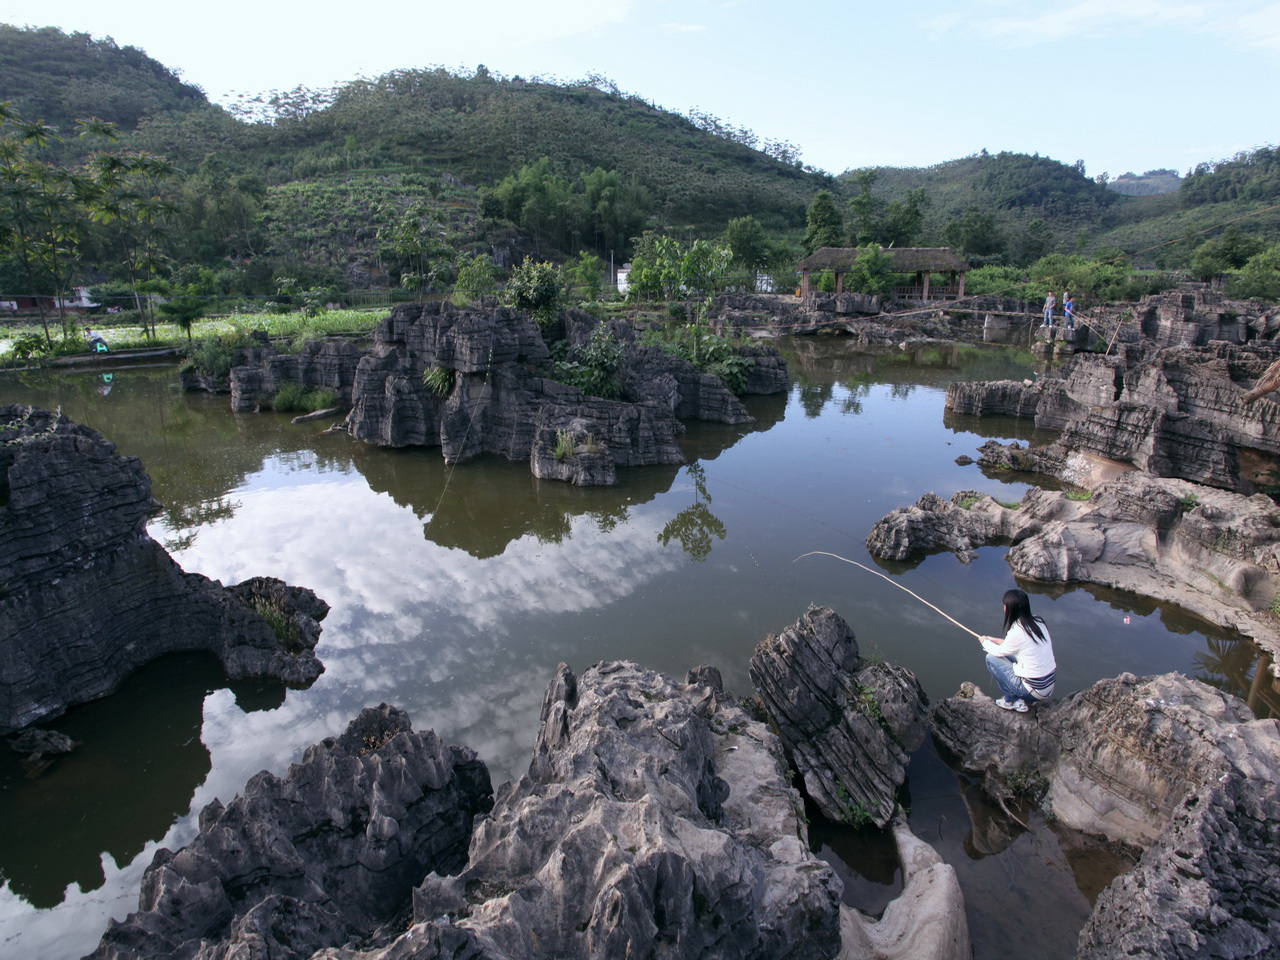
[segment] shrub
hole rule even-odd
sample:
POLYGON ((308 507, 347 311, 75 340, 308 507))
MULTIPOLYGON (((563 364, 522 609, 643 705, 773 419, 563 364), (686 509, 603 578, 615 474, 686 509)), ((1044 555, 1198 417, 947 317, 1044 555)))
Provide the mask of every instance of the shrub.
POLYGON ((446 397, 452 392, 456 377, 456 371, 450 368, 440 367, 433 367, 423 373, 423 384, 428 391, 437 397, 446 397))
POLYGON ((589 342, 575 351, 571 358, 553 363, 552 377, 559 382, 576 387, 586 394, 610 400, 620 399, 623 390, 616 375, 623 365, 623 349, 606 324, 598 324, 589 342))
POLYGON ((280 412, 313 412, 336 406, 338 397, 330 391, 322 389, 308 391, 303 385, 296 383, 284 383, 277 391, 272 400, 272 408, 280 412))

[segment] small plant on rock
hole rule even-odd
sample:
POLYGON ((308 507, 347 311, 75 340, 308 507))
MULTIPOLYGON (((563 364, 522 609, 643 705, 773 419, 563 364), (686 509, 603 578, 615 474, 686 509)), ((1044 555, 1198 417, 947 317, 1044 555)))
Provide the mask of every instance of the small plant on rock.
POLYGON ((423 383, 425 388, 438 398, 447 396, 452 392, 456 377, 456 371, 450 368, 442 367, 433 367, 423 373, 423 383))
POLYGON ((554 449, 554 455, 557 461, 562 461, 573 454, 575 447, 574 439, 572 433, 567 430, 557 430, 556 437, 556 443, 554 449))

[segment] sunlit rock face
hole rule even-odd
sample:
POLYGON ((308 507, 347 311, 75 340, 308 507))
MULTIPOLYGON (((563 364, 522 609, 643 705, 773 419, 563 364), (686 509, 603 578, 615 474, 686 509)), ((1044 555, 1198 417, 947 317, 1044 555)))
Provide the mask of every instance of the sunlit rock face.
POLYGON ((429 876, 415 895, 416 925, 401 939, 400 949, 412 942, 467 944, 430 955, 489 957, 834 957, 840 948, 839 879, 808 848, 800 798, 788 783, 780 742, 719 689, 719 673, 703 667, 682 684, 628 662, 593 666, 579 677, 562 664, 547 691, 530 773, 499 790, 492 815, 478 823, 466 868, 456 877, 429 876))
POLYGON ((455 871, 463 865, 473 820, 489 808, 493 795, 487 769, 468 748, 446 745, 431 731, 416 733, 403 711, 384 705, 363 710, 342 735, 311 746, 283 779, 260 772, 230 804, 215 801, 201 812, 199 836, 176 854, 162 848, 144 875, 138 911, 110 927, 92 957, 96 960, 139 960, 161 956, 301 958, 328 947, 390 939, 408 904, 412 885, 429 870, 455 871))
POLYGON ((1157 349, 1150 342, 1120 347, 1119 355, 1081 354, 1063 366, 1059 375, 1030 382, 953 383, 948 387, 947 408, 955 413, 1033 417, 1038 427, 1061 431, 1062 437, 1046 451, 1045 472, 1052 472, 1075 451, 1126 463, 1155 476, 1178 478, 1233 491, 1249 492, 1262 478, 1252 464, 1257 457, 1273 458, 1280 450, 1280 407, 1272 402, 1248 403, 1249 393, 1278 355, 1274 344, 1237 346, 1225 343, 1157 349))
MULTIPOLYGON (((489 303, 467 308, 438 303, 398 305, 372 335, 372 347, 362 352, 349 342, 314 342, 294 356, 264 346, 239 351, 230 378, 233 410, 245 412, 269 408, 274 392, 287 383, 332 391, 341 405, 350 407, 345 427, 355 439, 385 447, 438 446, 449 463, 462 462, 486 453, 532 462, 535 476, 584 484, 613 483, 615 467, 683 463, 677 439, 684 430, 681 418, 745 425, 754 419, 721 379, 655 347, 641 347, 631 326, 616 320, 610 328, 622 346, 622 367, 616 372, 623 399, 602 399, 548 378, 550 354, 537 323, 526 313, 489 303), (545 440, 563 433, 591 459, 550 456, 556 445, 545 440)), ((744 394, 771 394, 787 390, 787 365, 773 347, 758 345, 740 349, 739 387, 744 394)), ((583 346, 601 321, 581 311, 569 310, 557 322, 557 331, 572 348, 583 346)))
POLYGON ((1080 958, 1266 956, 1280 940, 1280 886, 1274 864, 1280 832, 1280 723, 1255 719, 1244 702, 1177 673, 1141 679, 1127 673, 1065 699, 1042 704, 1026 715, 1004 711, 970 684, 933 709, 934 734, 966 770, 981 777, 989 793, 1006 799, 1034 787, 1064 825, 1144 849, 1137 866, 1104 891, 1080 937, 1080 958))
POLYGON ((1250 637, 1274 656, 1280 656, 1280 641, 1270 609, 1280 587, 1280 510, 1271 499, 1262 495, 1246 496, 1188 482, 1127 471, 1098 484, 1086 500, 1043 488, 1029 491, 1018 506, 1005 506, 984 493, 958 492, 949 501, 928 493, 912 506, 895 509, 875 524, 867 540, 868 551, 882 559, 902 560, 941 550, 953 551, 962 560, 970 559, 978 547, 998 543, 1013 543, 1006 557, 1014 574, 1020 579, 1044 583, 1086 582, 1129 591, 1174 604, 1250 637))
POLYGON ((314 680, 324 669, 313 653, 328 606, 308 590, 261 577, 229 589, 202 576, 185 573, 146 532, 147 521, 160 507, 151 496, 149 479, 137 459, 121 457, 114 446, 92 430, 53 413, 22 406, 0 407, 0 632, 0 734, 64 712, 69 706, 108 694, 134 669, 164 653, 205 649, 220 657, 230 678, 275 678, 298 686, 314 680))
POLYGON ((897 791, 904 781, 911 752, 920 746, 926 733, 927 699, 913 673, 899 666, 863 661, 850 626, 829 608, 811 607, 795 624, 759 643, 750 663, 751 676, 765 708, 773 720, 809 794, 827 818, 840 822, 888 824, 894 814, 897 791))

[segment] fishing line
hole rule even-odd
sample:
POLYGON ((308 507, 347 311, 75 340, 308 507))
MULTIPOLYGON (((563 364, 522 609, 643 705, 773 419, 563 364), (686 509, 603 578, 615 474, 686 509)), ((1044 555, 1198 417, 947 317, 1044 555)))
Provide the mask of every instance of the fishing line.
POLYGON ((884 580, 909 594, 966 632, 977 638, 981 639, 981 635, 966 626, 930 602, 888 576, 861 563, 826 551, 812 551, 795 558, 792 563, 810 556, 827 556, 851 564, 884 580))
MULTIPOLYGON (((810 522, 819 526, 823 526, 841 536, 845 536, 851 540, 857 540, 856 536, 847 530, 842 530, 838 527, 830 524, 821 517, 814 516, 813 513, 807 513, 790 503, 786 503, 772 497, 768 497, 762 493, 757 493, 753 490, 727 480, 722 480, 720 477, 707 474, 707 481, 714 481, 717 485, 729 486, 733 489, 738 490, 742 493, 744 493, 768 503, 774 504, 774 506, 781 507, 793 513, 798 517, 803 517, 810 522)), ((916 575, 927 582, 936 590, 954 597, 958 603, 966 603, 965 599, 950 588, 933 579, 925 573, 915 570, 916 575)), ((895 586, 901 590, 905 590, 912 593, 898 582, 887 577, 877 571, 872 570, 862 564, 843 557, 838 557, 838 559, 843 559, 847 563, 854 563, 858 566, 873 573, 880 577, 891 582, 895 586)), ((837 557, 839 554, 829 553, 825 556, 832 557, 837 557)), ((812 554, 807 553, 803 555, 806 557, 812 556, 812 554)), ((939 611, 944 618, 948 615, 939 611)), ((966 631, 970 628, 960 625, 966 631)), ((928 600, 923 600, 924 603, 928 603, 928 600)), ((971 629, 969 634, 974 634, 971 629)), ((816 553, 822 553, 819 549, 816 553)), ((946 620, 952 620, 948 616, 946 620)), ((795 558, 800 560, 800 557, 795 558)), ((978 634, 973 635, 978 637, 978 634)))

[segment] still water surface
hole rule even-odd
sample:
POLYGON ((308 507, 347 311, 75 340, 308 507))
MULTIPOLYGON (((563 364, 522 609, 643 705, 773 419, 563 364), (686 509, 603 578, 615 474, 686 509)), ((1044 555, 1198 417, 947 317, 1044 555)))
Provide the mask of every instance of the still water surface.
MULTIPOLYGON (((362 707, 385 701, 407 708, 416 725, 477 749, 498 784, 527 767, 545 685, 560 660, 580 671, 600 659, 627 658, 680 677, 693 665, 716 664, 731 692, 750 693, 747 663, 757 642, 793 622, 810 603, 829 605, 850 622, 863 648, 914 670, 932 699, 947 697, 967 678, 993 691, 975 641, 892 586, 837 560, 799 555, 821 549, 871 564, 862 541, 877 518, 927 492, 983 491, 1007 502, 1020 499, 1028 484, 953 463, 989 438, 1038 440, 1027 423, 953 417, 942 409, 948 381, 1033 376, 1031 354, 1005 346, 866 355, 840 340, 784 341, 793 381, 787 394, 748 401, 756 423, 743 427, 691 423, 682 443, 689 465, 623 470, 616 488, 580 489, 532 478, 527 465, 494 458, 447 468, 436 450, 378 450, 274 414, 233 416, 225 398, 181 395, 173 368, 117 369, 107 384, 99 373, 0 378, 0 401, 56 406, 142 459, 164 508, 150 529, 185 568, 230 583, 261 574, 308 586, 332 605, 317 651, 327 671, 308 691, 226 682, 216 662, 203 656, 169 657, 139 672, 114 697, 82 706, 51 724, 84 744, 33 781, 6 755, 0 761, 0 955, 76 958, 94 947, 108 919, 134 909, 140 876, 157 848, 189 842, 200 809, 216 797, 228 802, 257 770, 283 773, 306 745, 339 732, 362 707)), ((913 761, 907 788, 913 828, 956 867, 964 886, 977 958, 1031 949, 1033 956, 1068 957, 1097 890, 1122 866, 1114 856, 1031 816, 1028 831, 1006 829, 927 744, 913 761), (1040 915, 1034 945, 1007 919, 1040 915)), ((1187 616, 1133 597, 1091 588, 1027 588, 1055 635, 1061 696, 1118 673, 1178 670, 1229 685, 1248 681, 1250 646, 1187 616)), ((1013 584, 1001 547, 990 547, 968 566, 945 554, 887 571, 980 633, 999 630, 1000 595, 1013 584)), ((891 846, 883 837, 814 822, 813 844, 843 874, 848 902, 877 913, 901 884, 891 846)))

